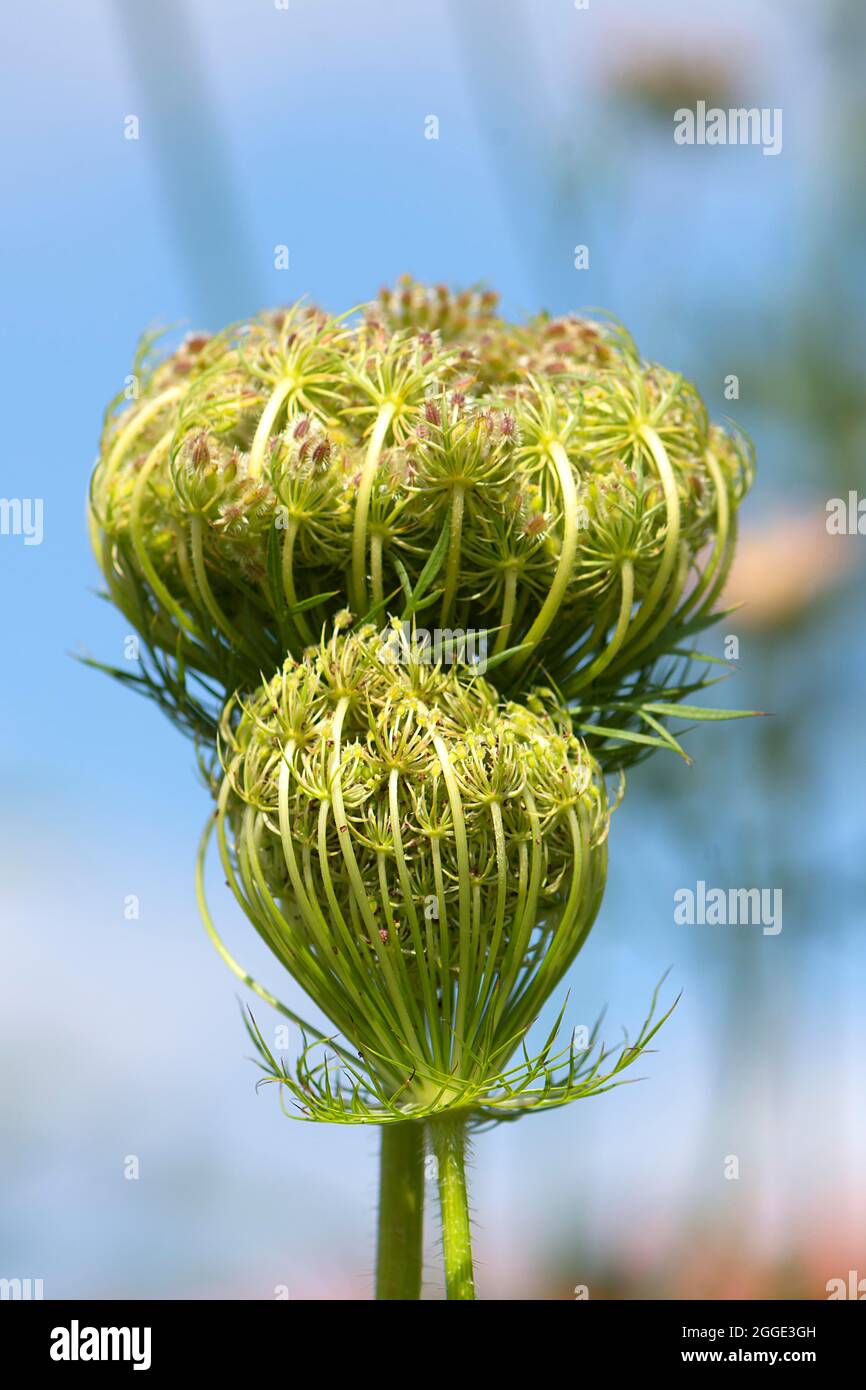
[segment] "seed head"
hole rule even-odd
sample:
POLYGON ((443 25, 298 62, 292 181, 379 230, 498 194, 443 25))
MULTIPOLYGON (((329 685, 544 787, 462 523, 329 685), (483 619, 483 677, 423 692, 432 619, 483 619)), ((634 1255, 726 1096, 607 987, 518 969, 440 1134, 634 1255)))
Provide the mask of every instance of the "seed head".
POLYGON ((518 1038, 567 969, 593 923, 604 887, 608 814, 604 785, 597 766, 550 698, 539 694, 532 708, 501 700, 492 686, 458 668, 382 661, 380 634, 370 625, 350 635, 335 634, 297 662, 291 661, 236 714, 232 707, 223 722, 225 789, 219 801, 229 876, 239 884, 252 919, 309 993, 370 1059, 382 1053, 378 1074, 387 1085, 393 1060, 410 1061, 418 1076, 409 1091, 417 1104, 444 1105, 499 1074, 518 1038), (448 1073, 454 1084, 437 1101, 427 1076, 448 1073))
MULTIPOLYGON (((212 337, 196 334, 155 364, 148 345, 137 363, 140 394, 108 419, 91 493, 93 539, 112 597, 164 658, 226 691, 254 689, 261 675, 302 652, 347 605, 359 620, 432 606, 441 626, 491 633, 498 654, 513 653, 496 675, 501 690, 518 695, 546 673, 567 698, 601 710, 633 691, 630 684, 707 622, 732 558, 736 510, 750 485, 753 463, 747 440, 710 422, 697 391, 677 374, 642 360, 624 328, 571 315, 511 325, 500 318, 493 293, 427 287, 405 278, 355 318, 334 319, 305 303, 274 311, 212 337)), ((167 681, 162 705, 179 713, 177 691, 167 681)))

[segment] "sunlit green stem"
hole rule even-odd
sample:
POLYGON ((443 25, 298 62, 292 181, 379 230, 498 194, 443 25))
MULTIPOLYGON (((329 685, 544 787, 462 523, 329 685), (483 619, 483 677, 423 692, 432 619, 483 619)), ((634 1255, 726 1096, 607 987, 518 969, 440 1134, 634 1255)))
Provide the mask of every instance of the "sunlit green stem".
POLYGON ((517 587, 517 569, 513 565, 505 572, 503 591, 503 602, 500 628, 494 646, 494 655, 506 649, 514 617, 517 587))
POLYGON ((329 765, 332 807, 339 844, 357 907, 374 944, 387 992, 392 1002, 403 1033, 415 1056, 423 1055, 424 1049, 416 1029, 423 1030, 423 1023, 415 997, 400 984, 398 963, 406 966, 401 954, 393 952, 393 941, 384 942, 380 935, 378 922, 373 913, 368 892, 355 854, 343 799, 341 779, 341 743, 343 722, 350 703, 349 697, 345 696, 337 704, 332 727, 333 749, 329 765), (415 1018, 409 1013, 412 1008, 415 1018))
POLYGON ((629 658, 634 659, 636 653, 644 650, 665 627, 672 618, 683 593, 688 575, 689 561, 689 551, 686 542, 682 541, 679 548, 678 567, 667 600, 657 613, 653 621, 634 644, 629 644, 629 658))
POLYGON ((173 524, 175 539, 175 551, 179 571, 190 602, 196 610, 201 610, 201 599, 195 581, 183 527, 179 521, 175 520, 173 524))
POLYGON ((384 442, 396 408, 393 402, 387 402, 380 408, 370 437, 358 491, 353 529, 352 570, 354 601, 358 616, 363 616, 367 609, 366 562, 367 527, 372 491, 384 442))
POLYGON ((134 488, 129 511, 129 528, 135 554, 147 579, 161 603, 183 628, 199 639, 204 640, 201 631, 167 589, 147 552, 142 526, 141 513, 146 488, 152 473, 167 451, 172 440, 172 431, 167 431, 152 450, 140 471, 134 488))
POLYGON ((445 574, 444 589, 441 606, 440 623, 444 627, 449 620, 456 590, 460 567, 462 534, 465 500, 465 490, 462 484, 456 484, 452 492, 451 501, 450 532, 445 574))
POLYGON ((129 422, 119 431, 106 461, 99 484, 100 500, 104 508, 110 482, 128 448, 151 420, 167 407, 179 399, 183 392, 184 387, 176 386, 167 389, 136 411, 129 422))
POLYGON ((661 561, 654 580, 632 623, 629 638, 629 645, 654 614, 670 579, 679 552, 681 513, 676 475, 672 466, 661 438, 653 428, 647 425, 642 427, 641 440, 654 461, 662 487, 667 514, 667 526, 661 561))
POLYGON ((713 483, 716 495, 716 516, 715 539, 712 555, 700 579, 684 604, 682 610, 682 616, 689 612, 707 595, 700 609, 701 613, 710 611, 726 579, 733 552, 732 539, 732 517, 727 487, 720 467, 712 451, 708 450, 705 456, 705 463, 713 483))
POLYGON ((329 1047, 347 1062, 354 1061, 331 1037, 327 1037, 318 1029, 292 1011, 265 988, 232 956, 216 930, 207 902, 205 887, 206 854, 215 823, 213 816, 208 819, 200 841, 196 864, 195 889, 200 916, 210 941, 226 965, 252 992, 303 1030, 308 1035, 327 1042, 329 1047))
MULTIPOLYGON (((281 564, 283 588, 287 603, 292 610, 297 606, 298 600, 294 582, 294 550, 298 527, 297 518, 289 518, 283 543, 281 564)), ((292 612, 291 621, 295 627, 303 643, 310 644, 314 639, 303 612, 292 612)))
POLYGON ((471 968, 472 952, 471 875, 468 842, 459 783, 455 774, 446 744, 441 735, 433 732, 433 743, 439 758, 450 804, 458 868, 459 922, 459 983, 455 1021, 454 1042, 454 1065, 459 1066, 465 1041, 465 1011, 474 986, 471 968))
POLYGON ((259 419, 248 457, 248 474, 251 479, 257 479, 262 472, 267 447, 276 418, 285 401, 298 384, 294 375, 281 380, 275 387, 259 419))
POLYGON ((616 627, 611 639, 591 664, 579 672, 578 677, 568 685, 567 692, 569 696, 593 680, 613 661, 623 644, 627 633, 634 599, 634 573, 633 562, 626 558, 622 563, 620 572, 621 592, 619 612, 616 627))
POLYGON ((255 659, 255 655, 245 640, 221 609, 214 596, 207 576, 203 542, 203 524, 200 516, 194 514, 190 520, 190 538, 194 576, 202 603, 216 626, 231 645, 236 649, 255 659))
POLYGON ((381 534, 375 533, 371 536, 370 549, 370 563, 372 600, 374 605, 382 604, 384 598, 383 579, 383 542, 381 534))
POLYGON ((379 1199, 376 1298, 380 1300, 416 1300, 420 1297, 423 1247, 424 1157, 424 1124, 418 1120, 382 1125, 379 1199))
POLYGON ((447 1300, 475 1300, 475 1293, 471 1241, 471 1232, 465 1169, 465 1117, 458 1111, 447 1111, 430 1120, 430 1131, 435 1155, 437 1160, 447 1300))
POLYGON ((513 666, 518 671, 529 658, 532 652, 550 628, 562 604, 573 570, 579 535, 579 514, 577 490, 570 461, 561 442, 554 440, 548 446, 548 455, 556 470, 563 507, 563 530, 560 554, 554 579, 543 605, 531 626, 524 640, 527 649, 515 655, 513 666))

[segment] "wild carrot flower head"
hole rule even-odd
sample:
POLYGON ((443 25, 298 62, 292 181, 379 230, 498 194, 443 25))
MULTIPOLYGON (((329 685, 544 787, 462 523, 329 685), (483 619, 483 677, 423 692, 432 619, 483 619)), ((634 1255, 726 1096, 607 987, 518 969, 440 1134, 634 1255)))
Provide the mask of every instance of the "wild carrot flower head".
POLYGON ((490 291, 453 292, 404 280, 365 309, 337 319, 304 305, 265 314, 210 338, 198 334, 159 362, 145 352, 135 366, 136 397, 109 413, 91 491, 91 533, 111 597, 143 635, 156 661, 158 697, 179 718, 210 732, 213 704, 191 692, 187 681, 200 675, 211 692, 249 691, 289 653, 297 659, 344 607, 358 623, 424 612, 428 622, 489 633, 499 665, 497 685, 515 695, 543 678, 589 718, 612 711, 638 687, 658 690, 654 667, 710 621, 733 554, 737 509, 751 479, 751 448, 737 433, 711 424, 698 393, 683 378, 643 360, 623 328, 574 316, 508 324, 490 291))
POLYGON ((511 1054, 580 949, 596 916, 605 883, 608 806, 600 769, 551 700, 537 695, 531 708, 501 699, 490 684, 462 668, 427 664, 407 645, 400 661, 383 652, 380 632, 372 625, 350 634, 335 633, 298 662, 291 660, 240 709, 230 706, 223 721, 225 775, 219 798, 219 833, 226 874, 262 936, 364 1061, 368 1089, 390 1096, 399 1110, 423 1112, 458 1104, 493 1104, 511 1054))

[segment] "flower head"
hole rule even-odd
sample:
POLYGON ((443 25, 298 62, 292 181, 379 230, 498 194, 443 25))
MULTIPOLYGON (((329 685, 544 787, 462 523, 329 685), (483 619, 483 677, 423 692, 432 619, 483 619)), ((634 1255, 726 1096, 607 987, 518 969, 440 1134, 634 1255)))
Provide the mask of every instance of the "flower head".
POLYGON ((751 448, 737 433, 710 423, 698 392, 678 375, 642 360, 624 328, 573 316, 510 324, 499 318, 495 294, 478 290, 456 293, 404 280, 363 311, 336 319, 302 303, 208 337, 197 335, 161 361, 138 363, 139 396, 108 418, 90 495, 93 539, 112 596, 172 675, 160 699, 170 709, 180 685, 185 719, 193 702, 185 681, 200 676, 223 694, 255 688, 260 676, 303 651, 348 605, 356 622, 432 608, 441 624, 492 634, 501 690, 518 696, 543 678, 585 711, 611 711, 640 682, 655 689, 654 667, 709 621, 733 555, 737 509, 751 479, 751 448))
POLYGON ((496 1088, 510 1055, 586 939, 600 902, 605 880, 608 806, 599 768, 555 705, 539 695, 533 709, 503 700, 486 681, 460 668, 427 664, 408 647, 406 663, 382 660, 380 634, 374 626, 332 637, 285 667, 238 711, 231 705, 223 722, 225 776, 219 800, 219 830, 226 871, 250 916, 275 953, 360 1054, 375 1085, 401 1093, 405 1109, 434 1109, 481 1100, 496 1088))

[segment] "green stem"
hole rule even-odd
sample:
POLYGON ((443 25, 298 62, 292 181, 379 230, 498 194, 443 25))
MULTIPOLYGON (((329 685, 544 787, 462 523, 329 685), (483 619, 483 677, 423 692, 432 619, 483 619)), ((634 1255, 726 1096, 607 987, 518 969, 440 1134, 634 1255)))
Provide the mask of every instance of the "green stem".
POLYGON ((500 629, 495 642, 493 654, 497 655, 507 648, 508 640, 514 618, 517 589, 517 569, 513 566, 506 571, 504 580, 502 613, 500 623, 500 629))
POLYGON ((295 376, 291 375, 284 378, 277 383, 259 419, 248 457, 248 476, 252 479, 258 479, 264 467, 267 448, 273 427, 280 410, 289 396, 297 385, 295 376))
POLYGON ((382 1127, 376 1290, 377 1300, 418 1300, 420 1296, 423 1246, 424 1152, 423 1122, 417 1121, 399 1121, 382 1127))
POLYGON ((612 662, 622 646, 627 634, 634 600, 634 570, 632 560, 626 559, 622 562, 620 573, 621 596, 617 624, 609 643, 587 667, 579 672, 577 677, 568 686, 568 696, 590 683, 612 662))
POLYGON ((641 431, 641 439, 654 461, 662 487, 667 513, 667 526, 660 565, 649 591, 634 618, 629 636, 629 647, 638 633, 654 614, 665 590, 677 559, 679 548, 681 517, 677 478, 662 441, 654 429, 645 425, 641 431))
POLYGON ((727 576, 732 550, 729 544, 732 527, 730 500, 722 471, 712 452, 708 450, 705 456, 706 466, 715 487, 717 503, 716 513, 715 542, 711 558, 698 582, 684 604, 680 615, 684 616, 691 611, 709 589, 709 594, 699 610, 701 614, 710 611, 727 576))
POLYGON ((127 450, 148 423, 167 407, 179 399, 185 388, 180 386, 167 389, 136 411, 129 422, 118 433, 110 451, 99 483, 100 502, 104 513, 108 495, 108 489, 114 474, 127 450))
POLYGON ((462 484, 456 484, 452 492, 451 502, 450 533, 443 594, 440 613, 440 623, 444 627, 449 620, 459 576, 465 495, 465 490, 462 484))
POLYGON ((570 461, 561 441, 555 440, 548 445, 547 452, 556 472, 563 509, 563 526, 560 551, 557 567, 551 587, 541 608, 524 639, 526 650, 517 654, 509 664, 515 674, 523 667, 532 655, 532 649, 537 646, 553 624, 564 600, 569 583, 572 577, 579 536, 578 494, 570 461))
POLYGON ((151 474, 169 448, 173 432, 167 431, 151 451, 140 471, 133 490, 129 513, 129 529, 135 553, 144 574, 161 603, 175 619, 180 626, 199 640, 204 640, 202 632, 167 589, 148 554, 142 529, 141 512, 146 487, 151 474))
POLYGON ((471 968, 473 942, 471 903, 471 875, 468 842, 459 783, 455 774, 447 747, 441 735, 434 731, 432 735, 434 747, 438 756, 450 804, 458 873, 459 927, 459 952, 457 1004, 455 1021, 453 1065, 459 1067, 465 1042, 465 1009, 474 989, 474 979, 471 968))
POLYGON ((383 540, 381 535, 375 532, 370 537, 370 561, 372 601, 374 605, 382 604, 384 597, 382 561, 383 557, 383 540))
POLYGON ((190 517, 190 540, 194 575, 202 603, 215 625, 231 646, 253 660, 257 660, 256 654, 221 609, 214 596, 207 576, 203 540, 203 523, 200 515, 195 514, 190 517))
POLYGON ((446 1287, 447 1300, 475 1300, 470 1223, 465 1170, 465 1116, 458 1111, 446 1112, 429 1121, 434 1150, 437 1160, 446 1287))
POLYGON ((396 408, 393 402, 384 402, 379 411, 370 437, 358 490, 353 528, 352 573, 354 603, 359 617, 365 614, 367 606, 366 569, 366 552, 368 517, 372 492, 383 446, 396 408))
MULTIPOLYGON (((284 594, 290 609, 294 610, 297 606, 298 600, 294 582, 294 550, 298 527, 297 518, 292 517, 289 521, 283 541, 281 570, 284 594)), ((298 633, 303 644, 310 645, 315 640, 303 613, 292 611, 291 616, 291 623, 298 633)))

